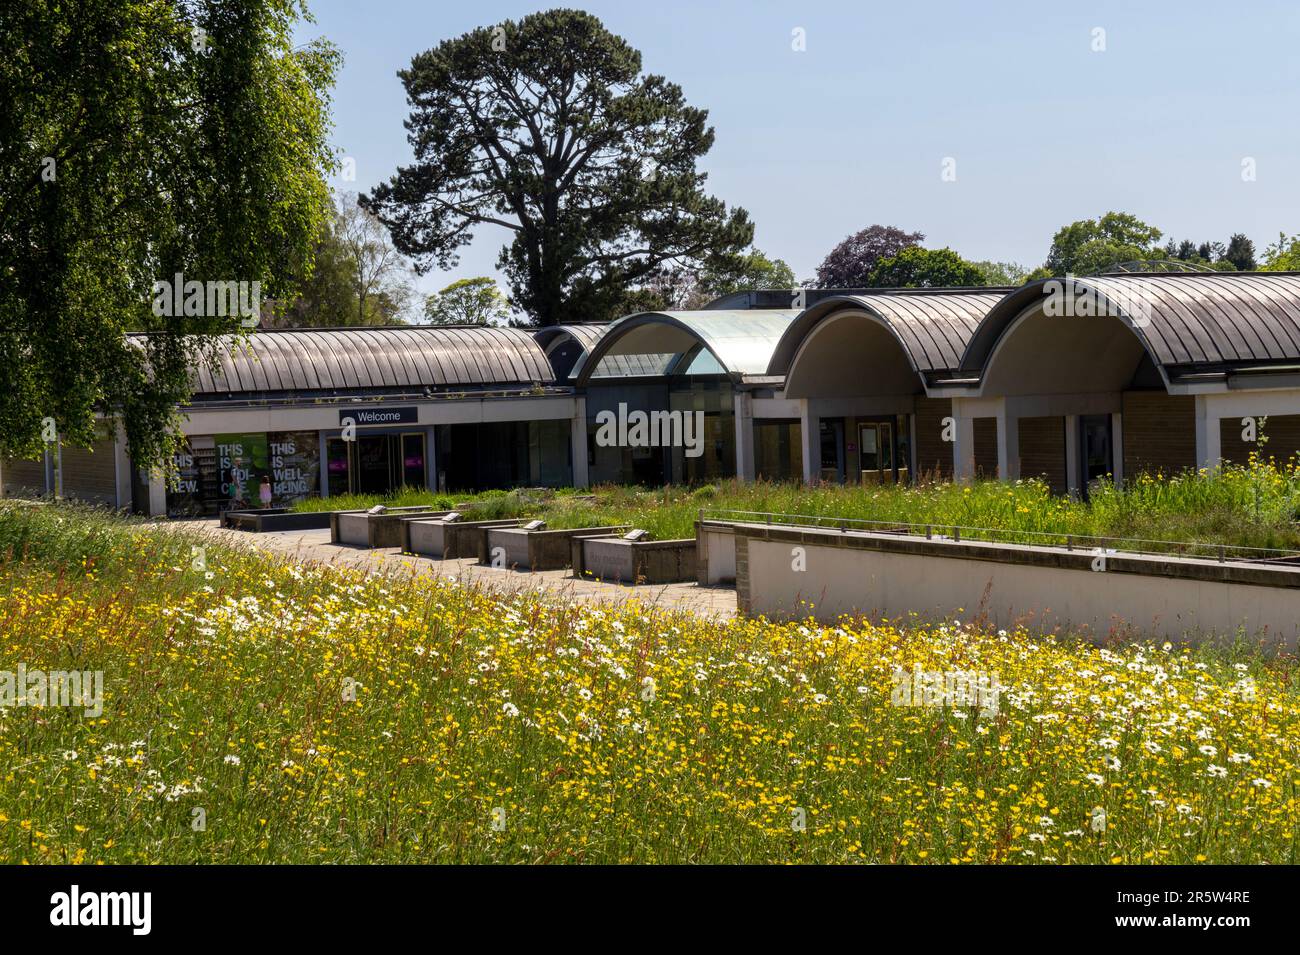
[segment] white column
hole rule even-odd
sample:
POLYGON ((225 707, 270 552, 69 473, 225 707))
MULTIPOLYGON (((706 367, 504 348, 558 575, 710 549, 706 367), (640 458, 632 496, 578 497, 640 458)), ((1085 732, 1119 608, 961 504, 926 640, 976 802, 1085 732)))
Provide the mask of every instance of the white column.
POLYGON ((954 481, 965 482, 972 481, 975 475, 974 418, 969 412, 963 399, 956 398, 952 399, 952 416, 954 420, 953 460, 954 481))
POLYGON ((1114 411, 1111 415, 1112 472, 1113 478, 1116 486, 1122 486, 1124 478, 1123 467, 1123 444, 1122 413, 1114 411))
POLYGON ((998 477, 1003 480, 1017 480, 1020 476, 1020 462, 1018 426, 1018 418, 1012 413, 1007 411, 1005 407, 997 417, 998 477))
POLYGON ((571 437, 572 475, 574 487, 585 488, 589 486, 587 419, 585 396, 579 396, 574 399, 574 410, 571 426, 571 437))
POLYGON ((1208 395, 1196 395, 1195 400, 1196 459, 1198 468, 1211 469, 1219 466, 1222 457, 1220 424, 1216 396, 1208 395))
POLYGON ((115 478, 115 508, 129 510, 132 505, 132 463, 128 454, 125 430, 120 421, 113 420, 111 424, 114 441, 113 446, 115 478))
POLYGON ((430 425, 425 428, 425 443, 426 489, 436 492, 438 491, 437 481, 438 469, 437 471, 436 426, 430 425))
POLYGON ((736 476, 740 481, 753 482, 756 476, 752 397, 749 392, 736 392, 733 403, 736 436, 736 476))
POLYGON ((820 456, 819 417, 813 412, 808 399, 800 399, 800 411, 803 477, 806 484, 813 484, 820 472, 820 456))
POLYGON ((150 516, 166 516, 167 511, 166 498, 166 486, 164 473, 161 467, 150 468, 148 475, 148 512, 150 516))
POLYGON ((330 497, 329 482, 329 472, 328 449, 326 431, 318 431, 318 456, 319 460, 318 471, 318 492, 320 497, 325 498, 330 497))
POLYGON ((1071 495, 1078 494, 1081 489, 1080 475, 1079 420, 1078 415, 1064 415, 1066 467, 1067 489, 1071 495))

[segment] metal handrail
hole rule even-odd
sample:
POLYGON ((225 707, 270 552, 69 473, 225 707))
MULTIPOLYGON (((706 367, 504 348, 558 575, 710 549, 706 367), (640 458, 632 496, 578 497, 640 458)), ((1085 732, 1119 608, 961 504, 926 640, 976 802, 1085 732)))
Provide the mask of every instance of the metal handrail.
POLYGON ((922 523, 874 520, 815 514, 793 514, 720 508, 700 508, 699 520, 735 520, 739 516, 747 519, 736 522, 824 527, 824 522, 830 522, 841 532, 847 531, 849 525, 866 530, 886 529, 932 539, 948 536, 955 542, 981 539, 979 535, 998 535, 1032 539, 1011 542, 1027 543, 1035 539, 1048 541, 1044 546, 1062 546, 1069 550, 1090 545, 1120 552, 1158 556, 1168 556, 1171 550, 1179 556, 1201 556, 1191 551, 1203 550, 1223 563, 1232 554, 1242 553, 1264 559, 1300 558, 1300 551, 1196 541, 1169 541, 1154 539, 1105 537, 1093 535, 942 524, 936 522, 922 523), (1139 547, 1113 545, 1154 545, 1163 549, 1146 549, 1139 547))

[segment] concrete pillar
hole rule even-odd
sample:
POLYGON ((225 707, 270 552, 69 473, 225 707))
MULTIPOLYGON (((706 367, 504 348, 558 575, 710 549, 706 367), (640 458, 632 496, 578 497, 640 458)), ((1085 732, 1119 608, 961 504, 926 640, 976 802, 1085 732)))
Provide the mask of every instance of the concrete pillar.
POLYGON ((430 425, 425 430, 425 440, 426 488, 433 491, 438 491, 437 480, 438 471, 437 467, 436 426, 430 425))
POLYGON ((161 468, 151 468, 148 473, 148 515, 153 516, 166 516, 167 511, 165 474, 161 468))
POLYGON ((1064 415, 1067 489, 1072 496, 1081 492, 1081 472, 1079 438, 1079 419, 1077 415, 1064 415))
POLYGON ((1122 412, 1111 412, 1111 419, 1112 471, 1113 478, 1116 486, 1122 486, 1124 478, 1123 465, 1123 445, 1122 412))
POLYGON ((132 465, 128 452, 125 430, 120 421, 112 421, 114 462, 115 480, 115 508, 129 510, 132 505, 132 465))
POLYGON ((808 399, 800 399, 801 417, 801 433, 803 477, 806 484, 813 484, 820 474, 820 440, 819 431, 820 419, 812 410, 808 399))
POLYGON ((968 482, 973 480, 975 475, 974 418, 964 406, 963 399, 953 398, 952 403, 952 415, 954 419, 953 462, 954 481, 968 482))
POLYGON ((910 459, 907 463, 909 479, 909 483, 913 484, 917 483, 918 479, 917 422, 917 416, 914 412, 908 415, 909 421, 909 440, 908 444, 910 459))
POLYGON ((756 479, 752 395, 748 392, 737 392, 733 404, 734 409, 736 460, 736 476, 740 481, 751 482, 756 479))
POLYGON ((329 464, 327 452, 327 437, 325 431, 318 431, 318 456, 319 460, 318 473, 318 491, 320 497, 325 498, 330 497, 329 482, 329 464))
POLYGON ((1018 439, 1018 418, 1004 408, 997 416, 998 474, 1001 480, 1017 480, 1020 476, 1020 459, 1018 439))
POLYGON ((1195 426, 1197 467, 1205 469, 1212 469, 1219 466, 1221 459, 1221 439, 1219 415, 1213 395, 1196 395, 1195 400, 1195 426))
POLYGON ((587 422, 586 401, 584 396, 577 396, 574 401, 574 412, 571 424, 571 446, 573 487, 586 489, 589 485, 587 422))

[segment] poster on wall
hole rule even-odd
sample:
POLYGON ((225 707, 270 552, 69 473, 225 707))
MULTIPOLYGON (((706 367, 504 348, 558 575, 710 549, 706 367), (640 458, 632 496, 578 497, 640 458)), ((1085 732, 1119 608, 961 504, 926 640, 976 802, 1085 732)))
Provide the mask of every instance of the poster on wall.
POLYGON ((224 500, 224 509, 258 507, 258 488, 263 477, 269 477, 267 435, 263 433, 217 434, 215 440, 219 487, 219 492, 224 500))
POLYGON ((194 516, 215 513, 218 506, 218 479, 213 436, 192 436, 187 439, 185 446, 172 457, 173 474, 167 488, 167 514, 173 517, 194 516))
POLYGON ((267 435, 273 506, 286 506, 309 497, 317 496, 320 470, 319 434, 314 431, 297 432, 272 432, 267 435))

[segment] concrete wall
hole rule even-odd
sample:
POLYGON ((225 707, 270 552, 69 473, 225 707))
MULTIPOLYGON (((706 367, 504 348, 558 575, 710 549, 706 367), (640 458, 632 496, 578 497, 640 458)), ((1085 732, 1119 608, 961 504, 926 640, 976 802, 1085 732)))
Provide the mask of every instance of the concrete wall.
POLYGON ((736 579, 736 545, 734 532, 730 525, 696 522, 697 555, 696 562, 698 583, 705 586, 734 583, 736 579))
POLYGON ((1241 630, 1250 638, 1281 639, 1294 648, 1300 628, 1300 567, 1150 556, 1109 554, 1101 571, 1095 569, 1096 554, 1090 551, 967 542, 887 535, 752 525, 736 525, 738 606, 744 613, 779 618, 807 616, 807 603, 815 604, 814 616, 826 622, 846 613, 893 618, 916 615, 922 620, 986 618, 993 626, 1009 628, 1021 623, 1035 630, 1064 631, 1101 639, 1109 635, 1199 639, 1211 634, 1231 636, 1241 630))

